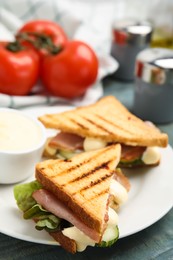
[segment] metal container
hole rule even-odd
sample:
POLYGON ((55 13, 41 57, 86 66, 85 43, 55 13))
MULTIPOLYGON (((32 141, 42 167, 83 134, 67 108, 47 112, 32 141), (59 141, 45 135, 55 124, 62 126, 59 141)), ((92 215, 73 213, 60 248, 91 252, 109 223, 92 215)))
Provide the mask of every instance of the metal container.
POLYGON ((119 63, 119 67, 117 71, 115 72, 114 77, 118 79, 123 80, 129 81, 134 80, 134 74, 135 62, 137 54, 142 50, 148 47, 150 43, 151 39, 152 32, 152 28, 150 24, 146 22, 141 22, 129 20, 125 20, 121 21, 117 21, 113 27, 112 34, 113 34, 112 41, 111 50, 111 54, 119 63))
POLYGON ((155 123, 167 123, 173 121, 173 51, 165 48, 149 48, 139 53, 136 59, 136 64, 135 75, 136 73, 135 88, 134 101, 133 112, 138 116, 144 120, 149 120, 155 123))

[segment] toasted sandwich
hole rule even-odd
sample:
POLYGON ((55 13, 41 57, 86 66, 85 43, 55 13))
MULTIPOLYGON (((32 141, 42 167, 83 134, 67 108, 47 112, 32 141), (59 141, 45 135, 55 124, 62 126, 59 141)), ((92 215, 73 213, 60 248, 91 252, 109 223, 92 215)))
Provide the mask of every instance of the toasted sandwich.
POLYGON ((145 122, 134 115, 113 96, 108 96, 101 99, 94 104, 88 106, 76 108, 72 110, 57 114, 49 114, 38 117, 39 119, 46 127, 58 130, 57 136, 49 139, 45 147, 44 156, 51 158, 69 158, 78 152, 93 150, 105 147, 114 143, 120 143, 122 146, 122 151, 119 166, 124 167, 155 166, 159 164, 160 160, 160 153, 157 147, 166 147, 168 143, 168 137, 166 133, 161 133, 159 129, 149 122, 145 122))
POLYGON ((116 167, 119 161, 121 152, 121 145, 115 144, 98 150, 81 153, 70 159, 51 159, 41 162, 36 165, 36 181, 29 183, 16 185, 14 188, 14 195, 18 206, 23 212, 24 219, 33 219, 36 224, 36 228, 39 230, 45 229, 63 248, 72 253, 79 251, 83 251, 88 245, 101 247, 110 246, 115 243, 118 238, 119 233, 118 228, 118 215, 111 205, 123 202, 126 194, 123 189, 129 190, 129 181, 120 173, 117 174, 116 167))

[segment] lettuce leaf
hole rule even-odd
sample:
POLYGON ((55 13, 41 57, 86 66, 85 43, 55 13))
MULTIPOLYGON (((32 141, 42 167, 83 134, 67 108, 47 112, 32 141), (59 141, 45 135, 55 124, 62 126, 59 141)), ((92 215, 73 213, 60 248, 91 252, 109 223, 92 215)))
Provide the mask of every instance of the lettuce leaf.
POLYGON ((49 215, 45 215, 45 218, 43 218, 43 216, 38 220, 35 227, 37 230, 41 230, 44 229, 49 232, 54 232, 61 229, 60 228, 61 219, 60 219, 54 215, 52 214, 49 215))
POLYGON ((43 209, 41 205, 39 204, 35 204, 35 205, 31 207, 31 208, 26 211, 25 211, 23 215, 24 219, 39 219, 37 218, 41 219, 42 215, 44 217, 46 215, 50 214, 50 212, 46 211, 48 210, 43 209))
POLYGON ((37 190, 41 188, 42 188, 41 184, 37 181, 36 180, 29 183, 21 184, 15 186, 14 189, 14 196, 16 200, 16 202, 20 210, 23 211, 23 218, 26 219, 34 219, 36 223, 35 227, 38 231, 44 229, 49 232, 54 232, 60 229, 60 227, 61 219, 51 213, 43 208, 42 207, 42 206, 37 203, 32 196, 32 193, 37 190))
POLYGON ((36 204, 36 201, 33 199, 32 194, 35 191, 41 188, 42 188, 41 184, 37 181, 36 180, 29 183, 21 184, 16 185, 13 190, 15 199, 18 206, 20 210, 24 212, 31 208, 36 204))
POLYGON ((137 159, 129 161, 121 160, 120 161, 118 165, 118 167, 128 167, 131 168, 129 167, 141 166, 145 164, 141 159, 142 158, 137 158, 137 159))
POLYGON ((53 231, 53 232, 59 229, 59 224, 60 226, 61 219, 54 215, 48 211, 42 208, 42 206, 38 204, 35 204, 34 206, 25 212, 24 213, 23 215, 24 219, 34 219, 36 223, 35 229, 40 230, 44 229, 48 231, 49 232, 53 231))

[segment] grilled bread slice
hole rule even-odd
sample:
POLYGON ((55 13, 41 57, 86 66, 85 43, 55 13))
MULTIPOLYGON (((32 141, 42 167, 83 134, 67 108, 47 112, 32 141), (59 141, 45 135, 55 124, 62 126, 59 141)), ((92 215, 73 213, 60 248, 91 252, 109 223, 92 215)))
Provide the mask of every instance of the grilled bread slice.
POLYGON ((105 215, 108 207, 108 203, 110 184, 114 174, 114 170, 120 160, 121 148, 119 144, 115 145, 112 145, 99 150, 82 153, 68 160, 49 160, 41 162, 36 165, 36 178, 46 190, 50 191, 60 200, 68 206, 82 221, 85 224, 90 228, 95 230, 100 233, 100 237, 101 237, 105 228, 105 215))
POLYGON ((127 110, 116 98, 112 96, 108 96, 101 99, 97 102, 95 104, 83 107, 79 107, 72 110, 68 111, 58 114, 49 114, 39 117, 39 120, 48 128, 53 128, 59 130, 63 132, 72 133, 79 135, 83 137, 91 137, 100 138, 105 141, 110 143, 115 142, 133 146, 153 146, 166 147, 168 143, 168 138, 167 134, 161 132, 156 128, 150 126, 145 123, 140 119, 127 110))
POLYGON ((75 240, 71 239, 64 235, 63 234, 62 232, 50 232, 52 233, 48 233, 57 241, 58 241, 61 246, 67 251, 73 254, 75 254, 77 251, 77 245, 75 240))

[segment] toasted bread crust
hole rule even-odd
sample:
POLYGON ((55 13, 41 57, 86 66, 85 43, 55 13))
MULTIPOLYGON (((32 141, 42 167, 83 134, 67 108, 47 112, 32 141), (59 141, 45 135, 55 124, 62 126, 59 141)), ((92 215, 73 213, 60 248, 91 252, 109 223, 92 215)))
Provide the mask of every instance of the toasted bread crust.
POLYGON ((110 183, 114 173, 114 170, 119 161, 120 157, 121 149, 120 145, 114 145, 95 151, 83 153, 76 156, 69 160, 48 160, 37 164, 36 169, 36 179, 42 184, 44 188, 52 192, 59 199, 64 203, 89 227, 95 230, 101 234, 104 228, 104 222, 105 212, 109 195, 109 191, 110 183))
POLYGON ((72 133, 77 134, 83 137, 92 137, 101 138, 108 142, 116 142, 134 146, 138 145, 141 146, 155 146, 166 147, 168 143, 168 138, 167 134, 161 133, 156 127, 152 127, 145 123, 127 110, 114 96, 108 96, 101 99, 97 102, 95 104, 83 107, 79 107, 75 109, 58 114, 42 115, 39 119, 46 127, 60 130, 64 132, 72 133))
POLYGON ((64 249, 73 254, 75 254, 77 250, 77 246, 75 241, 65 236, 64 236, 62 232, 50 232, 52 233, 48 233, 64 248, 64 249))

